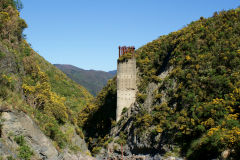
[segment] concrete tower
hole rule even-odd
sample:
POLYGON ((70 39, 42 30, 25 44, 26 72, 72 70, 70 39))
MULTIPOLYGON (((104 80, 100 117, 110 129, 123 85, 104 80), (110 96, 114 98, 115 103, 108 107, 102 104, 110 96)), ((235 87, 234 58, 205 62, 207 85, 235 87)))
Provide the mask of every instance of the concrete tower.
POLYGON ((116 117, 116 121, 119 121, 121 117, 121 115, 123 108, 128 108, 135 102, 136 98, 136 92, 137 88, 136 83, 136 60, 134 55, 135 49, 134 47, 128 47, 122 46, 124 47, 119 47, 119 57, 123 56, 123 55, 128 53, 132 53, 132 57, 130 59, 126 59, 122 61, 118 61, 117 68, 117 106, 116 117))

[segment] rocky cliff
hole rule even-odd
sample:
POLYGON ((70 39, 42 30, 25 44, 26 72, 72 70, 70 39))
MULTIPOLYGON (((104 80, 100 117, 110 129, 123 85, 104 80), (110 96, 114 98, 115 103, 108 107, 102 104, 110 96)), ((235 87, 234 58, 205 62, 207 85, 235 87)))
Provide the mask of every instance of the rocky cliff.
POLYGON ((1 115, 0 119, 1 123, 0 124, 1 125, 0 154, 2 159, 9 159, 9 157, 16 159, 20 158, 25 159, 29 159, 29 158, 33 159, 54 160, 65 160, 74 159, 78 160, 80 159, 84 160, 89 159, 94 159, 85 154, 81 154, 87 152, 87 147, 83 139, 81 139, 75 132, 72 138, 72 142, 81 148, 82 153, 74 152, 68 149, 61 151, 57 150, 52 140, 45 135, 39 128, 35 122, 26 114, 20 111, 9 109, 2 109, 5 107, 1 105, 1 115))
MULTIPOLYGON (((100 156, 105 155, 121 156, 121 145, 123 145, 123 153, 127 156, 141 155, 153 158, 156 156, 166 157, 183 157, 189 159, 207 159, 226 158, 239 159, 239 142, 240 120, 239 122, 240 78, 239 70, 240 64, 240 8, 227 11, 215 12, 212 17, 208 18, 200 17, 200 19, 177 31, 160 37, 153 41, 136 50, 136 54, 138 73, 138 92, 136 96, 136 101, 130 109, 123 112, 122 118, 117 124, 109 115, 112 117, 113 113, 106 115, 101 113, 103 108, 115 108, 115 103, 110 103, 109 95, 116 96, 116 83, 113 79, 98 96, 95 103, 92 107, 86 107, 85 110, 92 113, 88 117, 98 117, 97 126, 92 128, 96 130, 95 134, 87 134, 87 139, 93 152, 100 156), (109 122, 108 127, 101 124, 102 120, 109 122)), ((90 120, 86 120, 85 127, 92 125, 90 120)))

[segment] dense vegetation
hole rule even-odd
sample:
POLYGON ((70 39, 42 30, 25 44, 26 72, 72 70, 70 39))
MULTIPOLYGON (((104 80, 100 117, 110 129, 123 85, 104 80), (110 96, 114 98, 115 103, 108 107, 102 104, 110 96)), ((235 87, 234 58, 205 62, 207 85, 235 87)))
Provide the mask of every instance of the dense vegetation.
MULTIPOLYGON (((166 36, 162 36, 155 40, 140 48, 136 51, 137 65, 139 72, 139 78, 140 82, 138 88, 139 91, 137 99, 140 106, 143 104, 146 97, 148 84, 152 82, 159 86, 154 92, 154 101, 152 106, 150 112, 143 108, 134 119, 135 130, 136 134, 140 135, 152 128, 152 136, 156 136, 159 134, 167 135, 169 144, 173 144, 178 145, 181 149, 181 154, 189 159, 203 159, 216 158, 223 150, 230 150, 231 154, 230 156, 234 158, 240 157, 239 153, 240 145, 240 119, 239 115, 240 111, 240 49, 240 8, 231 10, 218 12, 214 13, 213 17, 206 19, 202 17, 197 21, 191 23, 186 27, 176 32, 173 32, 166 36), (167 69, 170 73, 164 80, 158 76, 167 69)), ((108 96, 102 96, 110 94, 116 95, 111 88, 117 87, 112 82, 103 90, 111 92, 98 95, 103 99, 97 99, 94 109, 88 108, 91 116, 102 109, 102 104, 109 101, 108 96)), ((100 136, 102 141, 109 130, 101 120, 105 119, 110 114, 105 114, 97 114, 100 119, 96 122, 97 128, 102 131, 98 131, 94 137, 100 136), (103 136, 98 132, 105 133, 103 136)), ((108 108, 115 108, 117 104, 109 104, 108 108)), ((87 123, 85 125, 92 125, 87 123)))
MULTIPOLYGON (((53 140, 57 148, 61 149, 68 145, 71 146, 71 141, 67 134, 62 130, 62 126, 69 126, 76 130, 79 135, 83 135, 80 127, 79 111, 93 98, 86 89, 72 81, 68 77, 55 67, 43 59, 42 57, 32 50, 30 46, 24 38, 23 31, 27 26, 24 20, 19 17, 19 11, 22 7, 21 2, 14 0, 1 0, 0 3, 0 107, 6 106, 10 109, 15 109, 23 111, 33 118, 37 123, 42 131, 53 140)), ((23 143, 23 147, 26 148, 26 147, 23 143)))
POLYGON ((81 124, 86 132, 86 139, 89 145, 89 148, 96 154, 98 150, 99 152, 100 147, 104 142, 104 138, 107 138, 106 134, 107 135, 115 122, 116 112, 117 95, 116 94, 117 90, 116 85, 116 77, 108 81, 108 83, 102 90, 95 99, 94 102, 86 106, 82 111, 80 115, 82 122, 81 124))
MULTIPOLYGON (((146 116, 150 117, 148 121, 143 121, 156 127, 156 132, 165 132, 173 137, 174 141, 181 145, 183 153, 190 159, 199 159, 213 157, 217 155, 224 150, 228 149, 232 150, 232 156, 239 156, 240 139, 239 104, 239 94, 240 76, 239 72, 240 66, 240 56, 239 52, 240 44, 240 8, 235 10, 223 11, 218 13, 216 12, 213 17, 206 19, 202 17, 198 21, 193 22, 183 29, 160 38, 144 46, 138 50, 137 59, 139 69, 142 77, 139 91, 144 94, 146 90, 143 86, 151 82, 160 81, 159 89, 156 90, 155 103, 152 113, 146 113, 142 116, 137 118, 137 122, 141 122, 146 116), (164 70, 168 66, 173 66, 173 70, 167 78, 162 80, 155 77, 164 70), (165 98, 161 97, 164 90, 165 98)), ((136 127, 140 126, 136 122, 136 127)))
POLYGON ((107 83, 107 81, 113 77, 115 75, 113 71, 113 74, 106 72, 102 71, 90 70, 84 70, 77 67, 71 65, 55 64, 55 66, 65 73, 67 76, 76 82, 84 87, 94 96, 96 96, 107 83))
MULTIPOLYGON (((134 133, 140 136, 150 129, 153 137, 163 133, 167 138, 166 143, 180 146, 180 154, 190 159, 205 159, 216 158, 223 150, 229 150, 232 158, 239 159, 240 139, 240 72, 240 8, 214 13, 213 17, 206 19, 202 17, 197 21, 180 30, 161 37, 136 50, 137 65, 139 72, 139 81, 137 100, 138 106, 143 106, 148 90, 149 83, 154 83, 158 86, 154 93, 153 103, 150 110, 142 107, 137 116, 133 117, 134 133), (165 70, 169 71, 169 75, 163 79, 158 76, 165 70)), ((92 103, 88 102, 93 98, 84 88, 78 85, 32 50, 24 38, 23 31, 27 26, 24 20, 19 17, 19 11, 22 7, 21 1, 13 0, 0 0, 0 105, 12 109, 23 111, 33 118, 44 133, 52 139, 59 150, 67 145, 71 146, 71 137, 60 128, 67 125, 75 129, 79 135, 83 136, 81 128, 85 130, 90 149, 94 152, 99 151, 103 145, 110 141, 108 134, 115 124, 116 104, 116 79, 110 80, 92 103)), ((29 159, 33 153, 26 144, 23 137, 16 137, 15 141, 19 146, 19 158, 29 159)), ((123 132, 120 137, 126 138, 123 132)), ((121 60, 128 59, 128 55, 121 60)))

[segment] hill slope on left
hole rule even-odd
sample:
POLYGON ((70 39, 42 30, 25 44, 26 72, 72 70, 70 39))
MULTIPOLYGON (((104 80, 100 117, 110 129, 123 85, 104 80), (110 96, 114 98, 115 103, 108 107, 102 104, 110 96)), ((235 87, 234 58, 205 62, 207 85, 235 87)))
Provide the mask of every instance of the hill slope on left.
MULTIPOLYGON (((19 17, 19 10, 22 6, 19 1, 9 0, 1 0, 0 3, 0 139, 0 143, 4 143, 3 135, 6 134, 16 142, 15 146, 15 151, 18 158, 23 159, 30 156, 43 154, 38 150, 40 149, 32 148, 34 146, 27 147, 29 137, 24 137, 23 132, 18 131, 14 132, 9 130, 7 133, 3 132, 4 124, 6 121, 6 115, 16 116, 21 115, 21 117, 29 117, 34 124, 45 134, 49 139, 58 152, 62 152, 66 150, 83 151, 87 152, 86 147, 80 148, 86 143, 83 141, 78 141, 75 139, 83 139, 83 134, 79 124, 81 123, 81 119, 79 117, 80 111, 92 98, 91 94, 83 87, 77 84, 70 79, 63 73, 47 61, 34 51, 23 37, 22 31, 27 27, 27 25, 24 20, 19 17)), ((3 155, 0 151, 0 156, 15 156, 13 155, 3 155)))

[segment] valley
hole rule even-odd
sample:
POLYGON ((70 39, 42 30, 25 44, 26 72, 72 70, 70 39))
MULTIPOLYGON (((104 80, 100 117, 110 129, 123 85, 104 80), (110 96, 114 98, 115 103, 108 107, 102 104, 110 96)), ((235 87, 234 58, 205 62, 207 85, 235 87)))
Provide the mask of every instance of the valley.
POLYGON ((119 48, 119 52, 113 53, 118 56, 116 60, 117 70, 107 72, 95 70, 85 70, 72 65, 60 64, 53 65, 35 51, 23 34, 28 25, 20 16, 22 5, 21 1, 11 0, 0 0, 0 160, 110 160, 121 159, 130 160, 138 159, 153 160, 200 160, 204 159, 215 160, 236 160, 240 158, 240 46, 240 8, 225 10, 213 13, 211 17, 205 18, 203 16, 178 30, 160 37, 138 48, 124 46, 119 48))
POLYGON ((70 78, 87 89, 93 96, 96 96, 105 85, 106 85, 108 80, 112 78, 116 75, 116 71, 112 71, 108 72, 92 70, 84 70, 82 69, 71 65, 55 64, 55 66, 63 72, 70 78))

